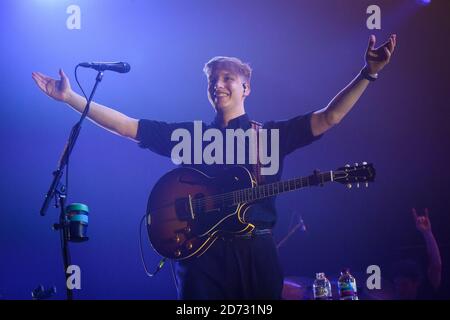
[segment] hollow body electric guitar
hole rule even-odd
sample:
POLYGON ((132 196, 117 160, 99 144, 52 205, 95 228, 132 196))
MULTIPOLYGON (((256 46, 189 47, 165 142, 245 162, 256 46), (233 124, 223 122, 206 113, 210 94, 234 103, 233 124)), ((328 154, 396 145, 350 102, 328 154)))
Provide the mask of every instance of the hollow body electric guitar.
POLYGON ((363 184, 374 181, 375 171, 373 165, 364 162, 360 165, 342 167, 334 171, 322 172, 314 171, 314 175, 278 182, 258 185, 249 170, 242 166, 234 166, 224 170, 220 176, 210 177, 198 170, 186 167, 177 168, 164 175, 155 185, 149 197, 147 208, 147 228, 151 244, 157 253, 166 258, 177 260, 185 259, 203 254, 213 243, 219 237, 228 234, 243 234, 250 233, 255 227, 245 219, 247 211, 254 202, 264 198, 275 196, 282 193, 312 186, 318 186, 328 182, 338 182, 351 187, 352 183, 363 184))

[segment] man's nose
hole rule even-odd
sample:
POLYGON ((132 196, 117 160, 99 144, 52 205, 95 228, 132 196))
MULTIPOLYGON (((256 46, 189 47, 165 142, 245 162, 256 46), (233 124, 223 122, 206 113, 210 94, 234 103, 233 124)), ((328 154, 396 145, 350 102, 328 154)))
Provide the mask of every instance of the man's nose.
POLYGON ((224 87, 224 83, 223 81, 219 79, 220 80, 217 80, 214 84, 213 88, 216 90, 219 88, 223 88, 224 87))

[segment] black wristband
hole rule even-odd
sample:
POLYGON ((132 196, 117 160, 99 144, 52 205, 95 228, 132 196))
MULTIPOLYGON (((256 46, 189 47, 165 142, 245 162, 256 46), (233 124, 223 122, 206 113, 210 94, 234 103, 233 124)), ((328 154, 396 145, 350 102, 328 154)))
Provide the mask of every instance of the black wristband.
POLYGON ((366 68, 363 68, 360 73, 360 74, 363 78, 368 80, 372 82, 377 80, 377 74, 376 77, 373 76, 369 74, 366 68))

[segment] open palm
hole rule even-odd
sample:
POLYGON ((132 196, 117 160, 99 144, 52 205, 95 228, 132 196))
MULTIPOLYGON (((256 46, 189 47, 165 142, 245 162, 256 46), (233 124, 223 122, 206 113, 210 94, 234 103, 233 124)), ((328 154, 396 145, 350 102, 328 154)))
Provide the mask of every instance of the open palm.
POLYGON ((44 93, 53 98, 59 101, 66 101, 71 91, 70 83, 67 77, 61 68, 59 72, 60 78, 61 79, 57 80, 38 72, 33 72, 32 77, 38 86, 44 93))
POLYGON ((369 42, 365 58, 367 67, 370 74, 375 74, 382 70, 390 61, 392 55, 395 49, 396 45, 396 34, 390 36, 389 40, 377 48, 374 47, 376 40, 375 35, 370 35, 369 42))

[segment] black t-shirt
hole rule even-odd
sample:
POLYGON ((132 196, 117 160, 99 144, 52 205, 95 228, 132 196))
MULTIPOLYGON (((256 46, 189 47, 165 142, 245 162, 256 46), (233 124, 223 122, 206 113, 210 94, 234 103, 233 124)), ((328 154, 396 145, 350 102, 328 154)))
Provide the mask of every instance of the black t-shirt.
MULTIPOLYGON (((139 122, 137 138, 140 147, 147 148, 152 151, 163 156, 171 157, 173 147, 177 145, 179 141, 171 141, 173 131, 177 129, 186 129, 191 135, 191 159, 190 164, 182 164, 198 169, 210 176, 214 176, 230 164, 214 164, 208 165, 203 162, 202 164, 194 164, 194 140, 194 122, 169 123, 158 121, 141 119, 139 122)), ((267 129, 268 145, 268 155, 271 155, 271 133, 270 129, 278 129, 279 137, 279 168, 276 174, 263 176, 263 183, 272 183, 280 180, 282 173, 284 157, 297 149, 307 145, 320 138, 321 136, 314 137, 311 130, 311 112, 310 114, 298 116, 289 120, 279 121, 270 121, 263 124, 261 129, 267 129)), ((272 228, 276 221, 275 197, 270 197, 259 201, 249 209, 246 218, 258 228, 272 228)), ((211 128, 218 129, 225 135, 225 129, 243 129, 244 131, 252 127, 252 121, 250 121, 248 115, 245 114, 234 119, 230 120, 226 128, 221 128, 216 120, 209 124, 201 123, 202 133, 211 128)), ((248 149, 249 151, 248 141, 246 141, 246 147, 245 166, 253 173, 254 166, 248 163, 248 149)), ((223 157, 225 163, 226 151, 226 140, 224 137, 223 142, 223 157)), ((237 164, 237 159, 236 144, 234 144, 235 150, 233 163, 237 164)), ((210 142, 203 142, 203 150, 210 142)))

